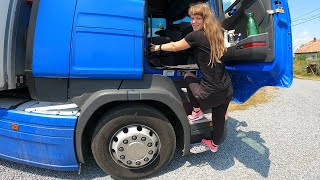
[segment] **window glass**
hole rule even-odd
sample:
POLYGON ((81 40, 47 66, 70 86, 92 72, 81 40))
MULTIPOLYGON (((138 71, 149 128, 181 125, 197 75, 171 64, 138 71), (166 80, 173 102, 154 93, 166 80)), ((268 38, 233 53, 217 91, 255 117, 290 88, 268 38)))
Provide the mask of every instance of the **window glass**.
POLYGON ((183 19, 179 20, 173 22, 173 24, 178 24, 182 22, 190 22, 190 17, 188 16, 184 17, 183 19))
POLYGON ((223 11, 225 11, 236 1, 234 0, 222 0, 223 6, 223 11))
MULTIPOLYGON (((178 24, 182 22, 190 22, 190 17, 189 16, 185 16, 183 19, 179 20, 173 22, 173 24, 178 24)), ((205 2, 212 8, 211 4, 213 3, 211 2, 212 0, 205 2)))
POLYGON ((148 37, 151 37, 151 33, 150 33, 152 30, 152 37, 156 37, 159 36, 154 33, 158 31, 159 31, 159 30, 167 28, 166 27, 166 19, 162 18, 153 18, 152 21, 152 25, 150 25, 151 23, 151 18, 148 18, 149 30, 148 37))

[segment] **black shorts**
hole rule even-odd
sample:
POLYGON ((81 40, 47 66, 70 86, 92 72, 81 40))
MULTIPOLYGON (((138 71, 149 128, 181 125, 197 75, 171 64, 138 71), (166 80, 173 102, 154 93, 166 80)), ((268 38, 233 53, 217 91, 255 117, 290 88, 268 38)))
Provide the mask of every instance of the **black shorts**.
POLYGON ((202 109, 213 108, 211 107, 216 107, 226 102, 231 100, 233 93, 233 91, 232 86, 230 86, 224 90, 215 92, 208 92, 200 83, 200 79, 199 79, 193 75, 187 75, 186 77, 185 75, 185 80, 191 91, 196 100, 197 100, 202 108, 202 109))

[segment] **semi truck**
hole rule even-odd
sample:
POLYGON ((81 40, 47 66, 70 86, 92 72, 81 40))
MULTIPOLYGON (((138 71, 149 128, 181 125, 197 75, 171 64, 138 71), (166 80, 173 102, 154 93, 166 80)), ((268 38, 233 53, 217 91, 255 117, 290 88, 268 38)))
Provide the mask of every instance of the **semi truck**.
MULTIPOLYGON (((201 78, 201 73, 193 59, 192 49, 179 52, 149 52, 150 43, 159 44, 179 40, 193 30, 186 15, 190 4, 199 0, 123 0, 112 1, 92 0, 57 0, 53 1, 37 0, 1 0, 0 6, 0 158, 42 168, 66 171, 79 171, 81 166, 86 164, 91 154, 101 169, 112 176, 120 178, 142 178, 152 176, 171 161, 178 147, 183 156, 193 153, 189 150, 203 138, 210 138, 215 128, 210 119, 210 110, 206 110, 206 118, 195 122, 189 122, 187 116, 191 111, 185 91, 184 74, 190 72, 201 78), (155 26, 161 20, 161 25, 155 26)), ((243 103, 262 87, 267 86, 289 87, 292 82, 292 48, 291 23, 287 0, 235 0, 231 5, 229 0, 206 0, 227 33, 230 31, 238 37, 228 45, 222 59, 231 78, 234 90, 233 102, 243 103), (247 13, 253 13, 253 17, 258 28, 258 33, 249 36, 247 30, 247 13)))

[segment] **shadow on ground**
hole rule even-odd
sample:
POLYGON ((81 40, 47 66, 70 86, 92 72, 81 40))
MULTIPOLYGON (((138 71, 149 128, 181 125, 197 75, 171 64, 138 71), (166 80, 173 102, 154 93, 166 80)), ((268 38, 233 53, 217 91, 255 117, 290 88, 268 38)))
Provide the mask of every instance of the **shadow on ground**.
POLYGON ((209 164, 214 170, 221 171, 226 170, 235 165, 236 160, 251 169, 258 173, 263 177, 268 177, 270 167, 269 150, 264 144, 265 142, 260 136, 260 132, 254 131, 250 131, 246 132, 240 129, 249 126, 243 121, 239 121, 235 119, 229 117, 228 122, 228 131, 227 136, 225 140, 221 145, 218 152, 214 154, 209 151, 201 154, 189 155, 181 158, 181 153, 177 152, 175 157, 172 161, 172 163, 158 174, 158 177, 168 172, 173 171, 186 164, 189 166, 203 166, 209 164))

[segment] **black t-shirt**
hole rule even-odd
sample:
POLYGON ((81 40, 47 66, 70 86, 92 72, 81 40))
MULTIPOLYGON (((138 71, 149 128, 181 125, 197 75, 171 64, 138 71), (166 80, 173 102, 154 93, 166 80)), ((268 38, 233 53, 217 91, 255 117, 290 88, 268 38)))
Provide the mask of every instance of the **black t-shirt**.
POLYGON ((198 65, 200 69, 202 76, 201 82, 200 83, 208 93, 220 93, 220 92, 228 90, 231 86, 231 81, 223 63, 216 63, 212 67, 212 64, 208 65, 210 61, 210 45, 208 39, 203 30, 197 30, 199 31, 194 31, 189 33, 185 38, 186 42, 193 48, 195 61, 198 65))

